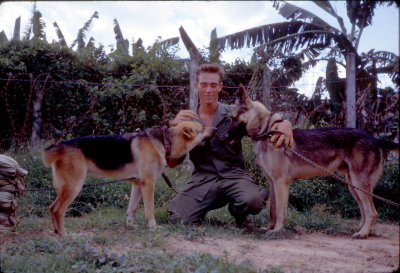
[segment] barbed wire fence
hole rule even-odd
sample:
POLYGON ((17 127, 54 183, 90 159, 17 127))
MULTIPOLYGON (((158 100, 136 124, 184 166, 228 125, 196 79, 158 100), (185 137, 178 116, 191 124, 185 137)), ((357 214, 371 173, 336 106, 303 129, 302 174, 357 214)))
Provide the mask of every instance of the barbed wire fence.
MULTIPOLYGON (((172 85, 138 84, 119 82, 90 82, 82 80, 56 80, 47 74, 41 74, 35 77, 30 74, 8 75, 8 78, 0 78, 0 105, 5 106, 0 109, 2 127, 0 147, 6 143, 19 143, 40 138, 62 138, 68 135, 123 133, 147 126, 163 125, 181 109, 188 108, 189 85, 172 85)), ((329 125, 339 124, 344 119, 343 114, 328 119, 332 105, 326 87, 326 80, 315 71, 311 78, 318 79, 314 82, 303 78, 290 86, 274 85, 269 96, 269 110, 283 112, 284 116, 295 124, 303 126, 322 121, 329 125), (304 93, 304 89, 313 90, 312 95, 308 90, 308 97, 304 93)), ((374 123, 376 132, 393 138, 399 135, 398 124, 398 93, 392 96, 381 97, 372 110, 359 106, 358 112, 366 121, 374 123)), ((250 95, 254 99, 260 99, 261 79, 248 73, 244 73, 251 80, 247 83, 250 95)), ((222 102, 232 104, 235 100, 237 86, 225 85, 221 97, 222 102)), ((358 94, 359 99, 366 94, 358 94)))

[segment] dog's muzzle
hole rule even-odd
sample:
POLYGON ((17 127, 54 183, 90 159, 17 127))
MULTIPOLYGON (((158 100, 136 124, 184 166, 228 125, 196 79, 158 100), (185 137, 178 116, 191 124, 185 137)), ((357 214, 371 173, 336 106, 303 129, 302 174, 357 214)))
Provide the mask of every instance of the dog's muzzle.
POLYGON ((235 141, 240 141, 243 137, 248 135, 248 133, 246 129, 246 125, 242 122, 237 121, 233 121, 230 126, 230 127, 227 132, 224 136, 224 139, 230 142, 235 141))

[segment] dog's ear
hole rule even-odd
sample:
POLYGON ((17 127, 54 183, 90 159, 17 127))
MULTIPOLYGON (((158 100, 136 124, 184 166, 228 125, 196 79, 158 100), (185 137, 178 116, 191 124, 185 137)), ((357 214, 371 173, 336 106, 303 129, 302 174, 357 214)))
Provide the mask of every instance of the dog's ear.
POLYGON ((184 138, 190 140, 188 139, 193 139, 195 137, 195 133, 193 129, 193 128, 185 126, 184 128, 183 126, 183 136, 184 138))
POLYGON ((239 95, 239 103, 242 104, 246 104, 246 103, 249 98, 249 97, 245 88, 243 84, 241 83, 240 82, 238 91, 239 95))

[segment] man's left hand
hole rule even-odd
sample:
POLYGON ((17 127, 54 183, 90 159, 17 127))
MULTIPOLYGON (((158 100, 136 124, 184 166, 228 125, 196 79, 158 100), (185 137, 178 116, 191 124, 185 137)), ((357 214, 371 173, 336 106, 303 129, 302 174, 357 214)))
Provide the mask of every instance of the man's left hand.
POLYGON ((276 147, 279 148, 284 142, 287 147, 289 147, 293 146, 294 142, 293 135, 293 130, 291 122, 287 120, 283 120, 282 122, 278 122, 273 125, 271 129, 272 130, 277 130, 283 132, 283 134, 274 134, 271 138, 271 142, 275 142, 276 140, 276 147))

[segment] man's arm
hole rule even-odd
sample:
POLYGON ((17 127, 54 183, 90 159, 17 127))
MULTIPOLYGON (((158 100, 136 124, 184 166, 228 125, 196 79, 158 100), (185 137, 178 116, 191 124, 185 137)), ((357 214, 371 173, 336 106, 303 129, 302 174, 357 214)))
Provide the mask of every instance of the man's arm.
POLYGON ((176 116, 173 120, 169 121, 169 125, 172 126, 174 126, 181 122, 186 121, 191 121, 197 119, 199 119, 198 115, 194 112, 190 110, 180 110, 176 116))
POLYGON ((271 142, 273 142, 277 141, 276 143, 276 147, 280 147, 284 142, 286 146, 290 147, 294 144, 293 133, 293 128, 291 122, 287 120, 283 120, 279 122, 276 122, 271 128, 271 130, 277 130, 282 132, 285 134, 274 134, 271 138, 271 142))

